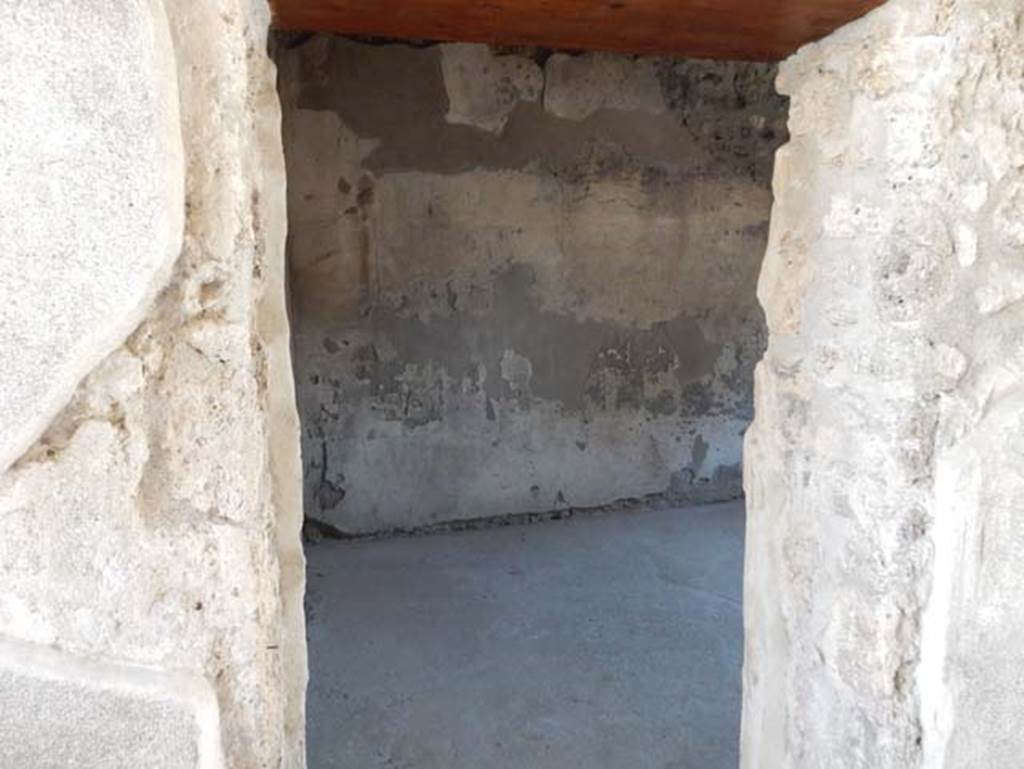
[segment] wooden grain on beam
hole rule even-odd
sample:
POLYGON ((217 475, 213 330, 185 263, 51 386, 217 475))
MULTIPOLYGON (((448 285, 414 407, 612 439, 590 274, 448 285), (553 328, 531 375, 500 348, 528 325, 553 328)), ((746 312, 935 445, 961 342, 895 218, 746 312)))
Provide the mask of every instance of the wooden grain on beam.
POLYGON ((277 28, 423 40, 467 41, 509 45, 532 45, 565 50, 596 50, 742 60, 779 60, 803 44, 819 38, 882 4, 883 0, 272 0, 277 28))

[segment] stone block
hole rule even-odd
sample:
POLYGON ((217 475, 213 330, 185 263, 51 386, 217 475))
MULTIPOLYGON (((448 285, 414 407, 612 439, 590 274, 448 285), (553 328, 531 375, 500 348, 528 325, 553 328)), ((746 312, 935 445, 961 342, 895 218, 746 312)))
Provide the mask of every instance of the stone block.
POLYGON ((0 374, 0 471, 8 466, 29 447, 71 396, 80 380, 136 327, 153 297, 166 281, 180 249, 184 206, 182 153, 176 77, 164 10, 158 1, 124 3, 105 0, 44 0, 0 5, 0 82, 5 120, 0 121, 0 240, 5 246, 0 263, 0 348, 5 352, 0 374))
POLYGON ((43 646, 12 641, 0 641, 0 766, 24 769, 217 769, 223 766, 220 747, 218 708, 211 686, 202 678, 122 664, 98 662, 69 655, 43 646))

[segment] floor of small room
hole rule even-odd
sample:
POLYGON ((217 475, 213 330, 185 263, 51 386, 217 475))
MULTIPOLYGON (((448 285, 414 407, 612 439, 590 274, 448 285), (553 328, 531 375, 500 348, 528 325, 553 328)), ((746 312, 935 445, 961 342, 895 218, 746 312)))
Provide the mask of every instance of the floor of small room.
POLYGON ((531 524, 404 538, 320 543, 309 546, 307 611, 310 663, 308 702, 308 751, 312 769, 736 769, 741 701, 743 502, 698 507, 619 512, 531 524))

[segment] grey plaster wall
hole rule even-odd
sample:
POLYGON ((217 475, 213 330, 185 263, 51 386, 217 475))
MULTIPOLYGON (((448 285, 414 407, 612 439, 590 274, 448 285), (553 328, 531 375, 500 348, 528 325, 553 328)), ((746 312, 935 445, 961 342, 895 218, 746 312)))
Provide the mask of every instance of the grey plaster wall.
POLYGON ((476 45, 368 44, 324 35, 276 40, 289 188, 289 257, 298 403, 302 419, 306 513, 348 531, 373 531, 453 519, 597 505, 650 494, 705 501, 739 494, 742 433, 751 418, 752 369, 764 347, 764 323, 754 289, 767 236, 773 154, 785 137, 786 101, 774 92, 772 65, 498 50, 476 45))

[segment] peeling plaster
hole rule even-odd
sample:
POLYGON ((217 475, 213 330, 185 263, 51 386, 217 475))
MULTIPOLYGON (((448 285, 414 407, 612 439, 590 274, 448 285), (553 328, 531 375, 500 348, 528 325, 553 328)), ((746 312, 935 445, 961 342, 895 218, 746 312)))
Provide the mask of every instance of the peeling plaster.
POLYGON ((754 291, 772 201, 768 181, 774 149, 785 135, 785 102, 771 89, 772 66, 591 55, 542 57, 472 45, 411 47, 314 36, 297 45, 277 48, 290 176, 289 249, 300 409, 303 414, 307 513, 349 533, 428 525, 450 519, 604 505, 618 498, 662 494, 678 500, 727 498, 739 493, 739 439, 751 412, 751 373, 765 340, 754 291), (502 83, 500 94, 483 87, 495 78, 502 83))

